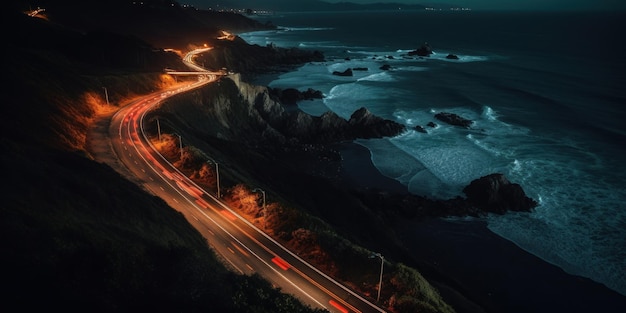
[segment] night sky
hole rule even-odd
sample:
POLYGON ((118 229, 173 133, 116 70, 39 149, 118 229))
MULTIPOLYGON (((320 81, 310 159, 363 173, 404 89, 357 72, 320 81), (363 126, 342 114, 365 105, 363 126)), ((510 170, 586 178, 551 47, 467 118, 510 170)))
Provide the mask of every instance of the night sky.
MULTIPOLYGON (((568 9, 597 9, 622 8, 626 8, 626 1, 622 0, 398 0, 394 1, 388 0, 348 0, 348 2, 361 3, 390 2, 416 4, 429 4, 433 3, 442 4, 448 4, 460 7, 468 7, 474 9, 499 9, 550 10, 563 8, 568 9)), ((328 2, 341 2, 346 0, 325 0, 328 2)))
MULTIPOLYGON (((622 10, 626 10, 626 1, 622 0, 323 0, 329 2, 378 3, 387 2, 413 4, 448 4, 452 6, 465 7, 473 9, 482 10, 486 9, 491 10, 613 10, 617 9, 622 10)), ((200 8, 208 7, 210 4, 221 3, 249 3, 249 0, 178 0, 182 4, 190 4, 200 8)), ((282 2, 285 0, 257 0, 252 2, 259 5, 277 2, 282 2)))

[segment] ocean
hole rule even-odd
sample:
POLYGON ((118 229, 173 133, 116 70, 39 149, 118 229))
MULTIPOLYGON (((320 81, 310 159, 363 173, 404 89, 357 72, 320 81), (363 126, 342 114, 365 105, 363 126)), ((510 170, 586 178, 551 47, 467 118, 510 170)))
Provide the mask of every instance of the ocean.
POLYGON ((572 274, 590 278, 626 296, 626 116, 626 47, 621 30, 626 29, 626 14, 617 12, 504 12, 474 11, 397 11, 379 12, 296 12, 252 17, 279 26, 278 30, 244 33, 240 37, 253 44, 321 50, 328 61, 307 64, 293 71, 269 78, 263 84, 272 87, 322 90, 325 99, 300 102, 299 109, 316 116, 330 110, 347 119, 357 108, 366 107, 374 114, 407 125, 411 130, 392 138, 360 140, 355 141, 370 150, 373 163, 381 173, 406 185, 410 192, 427 197, 445 199, 463 194, 461 189, 475 179, 491 173, 503 173, 512 182, 520 184, 528 195, 540 203, 532 213, 511 213, 484 217, 490 230, 536 256, 572 274), (437 112, 450 112, 475 121, 470 130, 448 125, 433 118, 437 112), (427 41, 435 54, 423 58, 406 56, 408 52, 418 48, 427 41), (331 74, 348 68, 363 68, 349 78, 331 74), (412 129, 422 125, 426 134, 412 129), (456 55, 459 59, 447 59, 448 54, 456 55), (435 127, 426 126, 430 122, 437 123, 435 127), (380 69, 387 63, 389 70, 380 69))

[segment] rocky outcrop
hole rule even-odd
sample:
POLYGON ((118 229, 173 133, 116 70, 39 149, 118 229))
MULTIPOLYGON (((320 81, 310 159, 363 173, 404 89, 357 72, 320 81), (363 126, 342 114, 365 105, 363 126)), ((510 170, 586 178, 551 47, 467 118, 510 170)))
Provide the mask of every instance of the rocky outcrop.
POLYGON ((402 124, 373 115, 370 111, 363 107, 352 114, 349 120, 349 124, 351 127, 351 131, 354 135, 355 138, 379 138, 399 135, 406 130, 406 126, 402 124))
POLYGON ((279 72, 287 71, 296 66, 309 62, 319 62, 324 61, 324 57, 322 53, 318 51, 312 51, 295 48, 283 48, 270 44, 264 47, 257 45, 250 45, 238 36, 232 41, 224 40, 216 42, 213 49, 196 57, 196 63, 201 64, 206 68, 218 69, 222 68, 226 68, 230 71, 241 73, 252 76, 256 73, 279 72))
POLYGON ((451 125, 458 126, 466 128, 469 128, 473 123, 473 121, 464 118, 458 115, 453 113, 442 112, 440 113, 435 114, 435 118, 451 125))
POLYGON ((353 76, 353 72, 351 68, 349 68, 343 71, 333 71, 332 74, 338 76, 353 76))
POLYGON ((421 133, 427 133, 426 129, 423 126, 417 125, 412 128, 416 131, 420 132, 421 133))
POLYGON ((431 47, 426 41, 421 47, 415 50, 411 51, 407 53, 409 56, 413 56, 417 55, 418 56, 425 57, 430 56, 433 52, 431 47))
POLYGON ((406 126, 393 121, 384 119, 373 114, 365 108, 361 108, 352 114, 349 120, 345 120, 333 112, 327 112, 318 117, 311 116, 302 112, 296 112, 285 117, 284 127, 278 128, 282 133, 298 139, 299 141, 311 143, 332 143, 361 138, 379 138, 395 136, 407 130, 406 126))
POLYGON ((298 102, 304 100, 322 99, 324 97, 321 91, 310 88, 304 91, 300 91, 294 88, 288 88, 284 89, 276 88, 267 88, 271 96, 276 98, 282 103, 286 105, 294 105, 298 102))
POLYGON ((313 143, 317 144, 324 143, 330 143, 345 140, 349 137, 349 126, 347 121, 336 114, 329 111, 318 117, 312 116, 302 112, 295 112, 285 117, 285 121, 279 129, 282 133, 302 143, 313 143))
POLYGON ((508 211, 529 211, 537 206, 537 202, 531 198, 527 197, 524 191, 520 185, 512 183, 502 174, 494 173, 480 178, 473 181, 463 189, 468 201, 472 204, 488 212, 502 214, 508 211))
POLYGON ((489 213, 503 214, 509 211, 530 211, 537 206, 536 201, 526 196, 520 185, 511 183, 501 174, 495 173, 475 180, 465 187, 466 198, 458 196, 454 198, 445 200, 441 199, 433 199, 409 193, 401 194, 395 194, 384 191, 366 190, 357 193, 363 202, 388 214, 395 215, 401 219, 407 219, 420 220, 435 217, 468 216, 479 217, 489 213))
POLYGON ((353 113, 348 121, 332 112, 327 112, 319 116, 312 116, 301 111, 287 110, 279 98, 288 98, 290 102, 307 96, 318 97, 321 93, 312 89, 302 92, 293 89, 278 91, 266 87, 252 85, 242 81, 240 75, 231 75, 220 80, 219 84, 212 84, 202 89, 199 95, 190 94, 165 102, 160 110, 181 116, 177 119, 186 121, 190 128, 208 135, 231 140, 238 140, 253 143, 261 141, 269 141, 277 143, 291 142, 295 144, 326 144, 361 138, 379 138, 398 135, 406 130, 406 126, 374 115, 365 108, 361 108, 353 113))
POLYGON ((452 54, 448 54, 446 57, 446 59, 452 59, 457 60, 460 58, 456 55, 452 54))

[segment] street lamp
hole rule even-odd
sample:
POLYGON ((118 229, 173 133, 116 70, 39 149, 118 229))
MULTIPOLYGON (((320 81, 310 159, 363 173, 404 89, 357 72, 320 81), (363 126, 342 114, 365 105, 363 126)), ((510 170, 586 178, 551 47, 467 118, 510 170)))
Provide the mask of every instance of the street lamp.
POLYGON ((216 172, 217 190, 217 194, 216 192, 217 198, 220 198, 220 183, 219 168, 219 164, 215 161, 211 159, 206 162, 215 164, 216 172))
POLYGON ((109 105, 109 102, 108 91, 106 87, 103 87, 105 95, 105 100, 106 98, 107 105, 109 105))
POLYGON ((156 119, 157 126, 158 136, 159 142, 162 142, 161 132, 160 123, 158 117, 156 119))
POLYGON ((377 303, 379 300, 382 287, 383 268, 384 261, 384 257, 379 253, 376 253, 369 256, 371 257, 368 258, 375 258, 377 257, 381 259, 380 274, 378 288, 377 303))
POLYGON ((255 188, 251 191, 256 192, 260 192, 262 193, 263 201, 263 211, 264 221, 263 228, 265 228, 266 221, 267 217, 266 206, 266 196, 265 191, 259 188, 255 188))
POLYGON ((183 156, 183 152, 182 139, 181 135, 180 135, 176 133, 173 133, 179 137, 179 144, 180 158, 182 162, 183 156))

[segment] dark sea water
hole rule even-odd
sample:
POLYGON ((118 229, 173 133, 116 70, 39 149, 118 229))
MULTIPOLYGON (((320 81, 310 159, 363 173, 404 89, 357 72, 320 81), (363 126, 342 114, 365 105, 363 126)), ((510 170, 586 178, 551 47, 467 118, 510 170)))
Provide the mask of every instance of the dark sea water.
POLYGON ((529 252, 573 274, 590 278, 626 296, 626 93, 626 52, 625 43, 626 15, 622 13, 459 12, 395 11, 389 12, 286 13, 256 18, 281 26, 279 30, 240 34, 248 43, 322 50, 328 62, 309 64, 266 83, 272 87, 314 88, 323 91, 325 99, 300 103, 302 111, 315 115, 331 110, 346 118, 362 106, 375 114, 407 125, 426 127, 428 133, 409 131, 397 137, 356 141, 371 151, 372 160, 381 173, 402 183, 413 193, 434 198, 447 198, 462 194, 462 188, 475 178, 495 172, 504 173, 509 180, 520 184, 529 195, 540 203, 534 212, 490 216, 486 218, 489 229, 529 252), (433 118, 436 112, 453 112, 476 122, 470 130, 447 125, 433 118), (406 57, 407 52, 415 49, 427 41, 436 54, 426 58, 406 57), (354 77, 335 77, 331 72, 364 66, 368 71, 354 71, 354 77), (460 60, 446 60, 447 54, 456 54, 460 60), (382 64, 390 64, 391 71, 380 70, 382 64), (434 129, 425 126, 430 121, 439 124, 434 129))

